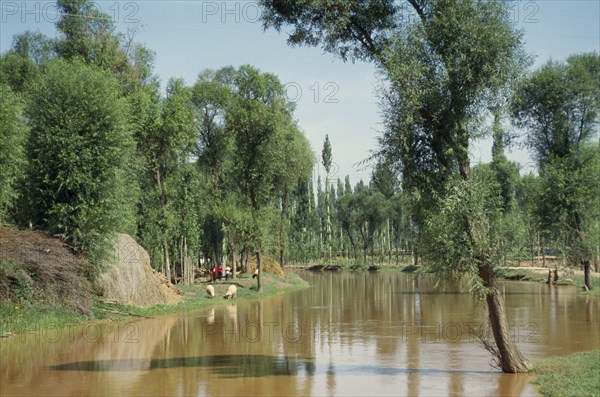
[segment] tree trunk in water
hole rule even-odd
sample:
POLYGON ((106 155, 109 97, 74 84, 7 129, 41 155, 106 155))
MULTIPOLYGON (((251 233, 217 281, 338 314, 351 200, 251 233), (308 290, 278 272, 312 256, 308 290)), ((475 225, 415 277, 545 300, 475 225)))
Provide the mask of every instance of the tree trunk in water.
POLYGON ((504 300, 496 284, 492 269, 486 266, 481 266, 479 269, 479 276, 483 279, 484 285, 492 290, 486 297, 490 323, 499 356, 499 363, 503 372, 508 373, 526 373, 529 369, 529 364, 524 358, 513 340, 511 340, 508 324, 504 307, 504 300))
POLYGON ((260 251, 259 250, 256 254, 257 258, 257 268, 258 272, 257 277, 257 292, 259 292, 260 293, 262 289, 262 285, 261 281, 262 277, 262 256, 260 251))
POLYGON ((584 283, 587 290, 592 290, 593 286, 591 276, 591 268, 590 261, 585 261, 583 262, 584 276, 584 283))

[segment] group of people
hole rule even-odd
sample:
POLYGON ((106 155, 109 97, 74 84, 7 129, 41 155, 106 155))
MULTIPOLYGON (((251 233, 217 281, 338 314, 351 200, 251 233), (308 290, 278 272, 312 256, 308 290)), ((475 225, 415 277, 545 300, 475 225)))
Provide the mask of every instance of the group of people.
MULTIPOLYGON (((220 265, 216 266, 212 266, 210 269, 211 279, 212 281, 221 280, 223 279, 223 277, 227 280, 231 279, 232 275, 231 272, 231 268, 228 266, 225 267, 225 272, 223 272, 223 267, 220 265)), ((210 261, 209 264, 210 266, 210 261)))

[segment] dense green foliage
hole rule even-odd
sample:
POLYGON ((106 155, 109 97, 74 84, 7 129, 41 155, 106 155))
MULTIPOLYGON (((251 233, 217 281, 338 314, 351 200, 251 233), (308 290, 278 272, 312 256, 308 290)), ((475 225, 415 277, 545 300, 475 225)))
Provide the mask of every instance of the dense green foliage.
POLYGON ((31 132, 27 149, 29 167, 27 178, 29 212, 25 215, 32 224, 47 229, 50 234, 59 236, 73 246, 87 252, 93 252, 111 231, 119 230, 132 232, 133 226, 133 207, 127 186, 129 166, 133 148, 133 140, 126 121, 127 108, 125 102, 118 97, 118 86, 116 80, 109 74, 77 62, 71 63, 58 59, 47 64, 41 78, 34 83, 28 95, 27 115, 30 121, 31 132))
POLYGON ((265 250, 284 258, 292 196, 299 181, 309 178, 315 159, 309 144, 293 118, 293 104, 286 99, 284 87, 275 75, 262 72, 251 66, 203 71, 194 87, 187 87, 181 79, 169 79, 163 95, 159 80, 152 73, 152 52, 115 31, 113 21, 86 0, 60 0, 57 5, 61 12, 57 24, 59 38, 49 38, 39 33, 26 32, 15 37, 12 49, 1 56, 0 79, 3 100, 0 108, 2 141, 0 206, 2 219, 43 230, 62 239, 100 266, 112 236, 119 231, 135 235, 148 250, 154 267, 163 271, 169 280, 192 283, 199 259, 209 258, 221 265, 227 253, 230 266, 235 262, 246 271, 250 256, 265 250))
POLYGON ((22 104, 18 97, 5 82, 0 80, 0 223, 7 217, 8 213, 14 209, 18 195, 18 184, 23 182, 21 179, 23 175, 26 162, 25 155, 25 144, 27 137, 27 127, 22 117, 22 104))
MULTIPOLYGON (((540 195, 536 201, 541 228, 551 240, 560 242, 571 264, 581 264, 588 276, 592 259, 600 244, 598 225, 600 210, 597 198, 600 193, 599 172, 599 145, 590 145, 589 141, 597 131, 600 108, 600 55, 593 53, 573 55, 564 63, 550 61, 522 81, 516 89, 511 106, 512 116, 517 125, 526 129, 528 133, 526 141, 538 163, 541 180, 540 195)), ((586 281, 587 288, 593 288, 589 276, 586 281)))

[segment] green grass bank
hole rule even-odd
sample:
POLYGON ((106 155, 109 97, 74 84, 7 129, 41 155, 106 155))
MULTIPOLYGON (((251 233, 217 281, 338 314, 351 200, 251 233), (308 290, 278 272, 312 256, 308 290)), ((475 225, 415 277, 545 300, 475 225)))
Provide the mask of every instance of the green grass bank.
POLYGON ((543 396, 561 397, 574 396, 596 396, 600 395, 600 350, 595 351, 585 352, 564 356, 560 356, 552 357, 541 360, 535 362, 533 373, 534 377, 531 382, 537 386, 539 393, 543 396))

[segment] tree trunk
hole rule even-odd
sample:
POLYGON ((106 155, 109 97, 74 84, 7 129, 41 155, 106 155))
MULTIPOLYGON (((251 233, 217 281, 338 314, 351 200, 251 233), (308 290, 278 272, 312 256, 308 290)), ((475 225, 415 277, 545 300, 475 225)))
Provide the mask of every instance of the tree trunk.
POLYGON ((583 261, 584 279, 584 283, 587 290, 592 290, 593 286, 591 276, 591 268, 590 261, 586 260, 587 261, 583 261))
POLYGON ((232 250, 232 259, 233 257, 232 266, 232 279, 236 279, 238 277, 236 276, 237 270, 237 265, 235 248, 233 252, 232 250))
POLYGON ((284 263, 285 239, 285 224, 287 217, 287 211, 288 193, 287 188, 285 188, 281 200, 281 208, 279 224, 279 254, 280 264, 283 269, 284 263))
POLYGON ((499 363, 503 372, 508 373, 524 373, 529 371, 529 364, 524 358, 520 352, 514 341, 510 339, 510 334, 504 306, 504 300, 500 292, 497 287, 496 281, 492 269, 483 265, 479 267, 479 275, 482 279, 485 287, 491 288, 491 292, 486 297, 487 304, 490 323, 497 348, 499 363))
POLYGON ((163 255, 163 260, 165 272, 165 275, 167 279, 169 284, 171 284, 171 270, 170 266, 169 249, 168 245, 165 239, 162 241, 163 255))
MULTIPOLYGON (((546 246, 542 245, 542 267, 546 267, 546 262, 545 247, 546 246)), ((542 244, 544 243, 543 241, 542 244)))
POLYGON ((261 293, 262 289, 262 256, 260 251, 259 250, 256 254, 257 258, 257 268, 258 272, 257 277, 257 292, 261 293))
POLYGON ((187 273, 187 241, 185 235, 183 238, 182 236, 182 241, 181 246, 182 244, 181 252, 182 250, 181 257, 181 267, 180 272, 181 270, 182 283, 185 285, 189 285, 189 277, 187 273))

